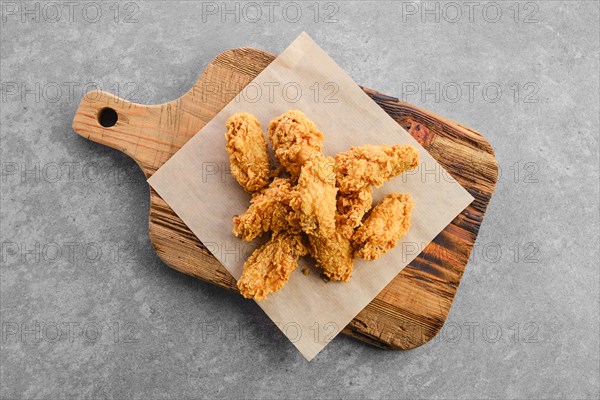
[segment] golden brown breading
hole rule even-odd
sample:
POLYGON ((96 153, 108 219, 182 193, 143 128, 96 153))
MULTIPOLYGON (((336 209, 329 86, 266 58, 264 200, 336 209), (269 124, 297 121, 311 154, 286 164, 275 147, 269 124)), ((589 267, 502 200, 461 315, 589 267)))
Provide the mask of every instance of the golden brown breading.
POLYGON ((305 233, 315 235, 326 237, 331 236, 335 230, 336 196, 338 190, 335 185, 334 159, 331 157, 326 157, 320 154, 316 154, 305 163, 301 171, 297 186, 300 197, 300 218, 302 229, 305 233))
POLYGON ((296 189, 291 186, 289 179, 279 178, 275 178, 271 184, 260 192, 254 194, 251 200, 251 204, 247 210, 242 214, 233 218, 234 225, 233 229, 233 233, 244 240, 250 241, 263 233, 270 231, 276 232, 286 231, 290 233, 301 233, 299 213, 293 208, 292 204, 298 204, 300 195, 296 189))
POLYGON ((284 168, 291 174, 292 178, 297 179, 300 173, 301 168, 308 159, 316 153, 320 153, 322 148, 323 135, 317 128, 301 111, 295 110, 291 110, 271 120, 269 127, 269 137, 274 149, 276 157, 284 168))
POLYGON ((253 116, 247 113, 238 113, 231 116, 226 122, 227 133, 225 135, 227 143, 226 148, 229 155, 231 172, 240 185, 248 192, 254 192, 259 190, 265 186, 269 181, 270 168, 265 135, 261 129, 259 121, 253 116))
POLYGON ((378 186, 408 170, 416 168, 419 162, 418 151, 409 145, 367 145, 352 148, 331 158, 322 155, 323 135, 303 113, 297 110, 291 110, 270 121, 269 137, 280 165, 274 171, 270 170, 267 144, 259 123, 251 114, 237 113, 227 120, 227 146, 233 175, 246 191, 253 193, 250 205, 243 214, 234 216, 233 233, 244 240, 250 241, 266 232, 270 233, 269 240, 253 252, 244 265, 237 287, 244 297, 260 300, 281 289, 287 282, 298 264, 298 258, 310 253, 326 278, 337 281, 349 281, 353 272, 355 256, 373 261, 395 246, 400 238, 408 232, 413 206, 410 195, 395 193, 386 196, 363 221, 372 206, 373 187, 378 186), (279 177, 282 172, 289 178, 279 177))
POLYGON ((418 153, 416 149, 409 145, 396 145, 392 146, 386 145, 362 145, 364 146, 351 147, 348 151, 335 155, 337 181, 337 185, 342 193, 348 193, 360 191, 369 185, 380 186, 386 181, 418 166, 419 162, 418 153))
POLYGON ((343 233, 346 238, 351 239, 354 233, 354 229, 361 225, 363 217, 372 206, 372 200, 373 187, 369 185, 364 188, 364 189, 347 194, 342 193, 338 193, 337 200, 337 212, 336 217, 337 229, 343 233))
POLYGON ((385 196, 381 203, 375 206, 364 223, 356 232, 353 238, 355 248, 357 249, 355 255, 367 260, 374 260, 396 246, 398 240, 406 234, 410 226, 410 219, 414 204, 410 195, 397 193, 393 193, 385 196))
POLYGON ((253 252, 244 265, 242 275, 238 281, 237 285, 242 295, 247 298, 252 298, 259 300, 266 298, 269 294, 279 290, 286 284, 289 279, 290 275, 296 268, 298 264, 298 258, 306 254, 307 250, 302 242, 301 235, 296 235, 283 232, 281 233, 274 233, 269 241, 253 252))
POLYGON ((317 263, 317 266, 322 269, 324 274, 332 280, 339 280, 348 282, 352 274, 354 266, 353 249, 350 241, 339 231, 335 231, 332 235, 328 237, 317 236, 309 235, 309 245, 310 253, 317 263))

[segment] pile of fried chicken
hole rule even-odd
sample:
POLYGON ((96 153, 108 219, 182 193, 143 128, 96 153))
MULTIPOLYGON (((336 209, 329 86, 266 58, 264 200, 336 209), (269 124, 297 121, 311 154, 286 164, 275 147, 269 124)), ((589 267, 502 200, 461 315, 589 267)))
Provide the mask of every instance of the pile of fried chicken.
POLYGON ((348 281, 353 273, 354 256, 373 261, 394 247, 409 229, 411 214, 414 204, 409 194, 390 193, 371 210, 373 188, 383 185, 386 181, 419 166, 418 151, 410 145, 366 145, 354 147, 333 157, 327 157, 322 154, 323 134, 301 111, 291 110, 271 120, 269 127, 269 138, 280 167, 272 171, 269 159, 266 139, 258 120, 249 113, 235 113, 226 122, 226 149, 229 155, 232 174, 243 188, 252 195, 250 206, 244 213, 233 217, 233 233, 242 240, 250 241, 264 234, 270 234, 270 239, 252 253, 245 263, 237 286, 244 297, 261 300, 284 286, 297 266, 299 257, 309 254, 313 257, 325 280, 348 281))

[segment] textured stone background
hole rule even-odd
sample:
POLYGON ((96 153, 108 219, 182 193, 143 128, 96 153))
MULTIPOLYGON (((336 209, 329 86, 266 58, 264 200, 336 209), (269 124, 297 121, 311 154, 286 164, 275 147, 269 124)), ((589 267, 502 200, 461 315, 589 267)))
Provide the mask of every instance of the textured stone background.
POLYGON ((1 398, 21 398, 366 397, 475 398, 598 398, 599 394, 599 116, 599 30, 597 1, 468 3, 318 2, 318 23, 313 2, 278 2, 269 21, 269 6, 258 2, 262 15, 240 3, 238 15, 222 13, 222 5, 188 1, 78 2, 69 16, 69 4, 60 1, 54 4, 2 2, 1 50, 2 112, 1 242, 1 398), (305 29, 358 83, 422 106, 481 131, 494 146, 502 174, 445 328, 432 342, 410 352, 385 352, 348 338, 339 336, 313 361, 308 364, 252 302, 169 269, 156 255, 147 236, 148 186, 133 161, 117 151, 87 141, 72 132, 71 120, 88 82, 140 103, 161 103, 183 95, 211 59, 225 49, 247 45, 278 53, 305 29), (39 7, 39 17, 24 11, 39 7))

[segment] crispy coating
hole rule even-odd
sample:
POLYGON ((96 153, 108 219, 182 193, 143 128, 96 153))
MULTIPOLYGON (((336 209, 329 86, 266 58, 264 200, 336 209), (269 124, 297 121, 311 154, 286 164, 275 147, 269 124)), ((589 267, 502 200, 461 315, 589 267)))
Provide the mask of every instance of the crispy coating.
POLYGON ((367 260, 375 260, 397 245, 398 240, 406 234, 410 226, 410 219, 414 204, 410 195, 397 193, 393 193, 385 196, 381 203, 375 206, 362 226, 356 232, 353 239, 355 248, 357 249, 355 255, 367 260))
POLYGON ((418 153, 416 149, 409 145, 395 145, 391 146, 387 145, 362 145, 364 146, 351 147, 348 151, 335 155, 337 181, 337 185, 342 193, 348 193, 360 191, 369 185, 380 186, 388 180, 399 175, 404 172, 413 169, 417 167, 419 163, 418 153))
POLYGON ((251 200, 251 204, 247 210, 242 214, 234 217, 233 222, 234 222, 233 233, 244 240, 250 241, 262 234, 266 232, 271 231, 276 233, 284 231, 291 233, 301 233, 300 218, 300 214, 292 207, 300 202, 300 196, 298 191, 291 186, 289 179, 279 178, 275 178, 271 184, 260 192, 254 194, 251 200))
POLYGON ((343 235, 341 231, 335 231, 332 235, 328 237, 309 235, 309 247, 310 253, 317 263, 317 266, 322 269, 324 274, 332 280, 343 281, 347 282, 351 277, 354 266, 353 250, 351 242, 343 235))
POLYGON ((297 186, 300 198, 300 218, 302 229, 305 233, 325 237, 331 236, 335 230, 336 226, 335 216, 336 214, 336 195, 338 190, 335 185, 334 159, 331 157, 326 157, 320 154, 316 154, 306 162, 301 171, 297 186))
POLYGON ((270 168, 265 135, 261 129, 259 121, 253 116, 247 113, 238 113, 231 116, 226 122, 227 133, 225 134, 226 142, 226 149, 229 155, 231 172, 240 185, 248 192, 254 192, 259 190, 266 186, 269 181, 270 168))
POLYGON ((269 127, 269 137, 274 149, 276 157, 280 163, 290 174, 292 178, 297 179, 305 162, 316 153, 321 153, 323 139, 323 135, 317 128, 301 111, 295 110, 291 110, 271 120, 269 127))
POLYGON ((331 158, 322 155, 323 135, 303 113, 297 110, 291 110, 270 121, 269 137, 279 164, 277 170, 271 171, 265 137, 256 118, 246 113, 235 114, 228 119, 226 138, 232 173, 243 188, 252 194, 250 205, 244 213, 234 217, 233 234, 248 241, 270 231, 270 239, 252 253, 245 263, 237 286, 244 297, 260 300, 281 289, 297 267, 299 257, 310 253, 325 276, 331 280, 348 282, 353 274, 355 256, 373 261, 394 247, 409 228, 413 204, 410 195, 396 193, 388 195, 365 217, 373 205, 373 187, 378 186, 408 170, 416 168, 419 162, 418 151, 409 145, 367 145, 352 148, 331 158), (279 177, 283 172, 288 178, 279 177))
POLYGON ((337 210, 336 219, 337 229, 341 231, 347 239, 351 239, 354 233, 355 228, 359 227, 362 223, 363 217, 372 206, 372 200, 373 187, 369 185, 362 189, 356 192, 352 192, 348 194, 338 193, 337 200, 337 210))
POLYGON ((296 268, 298 264, 298 258, 306 254, 307 250, 302 242, 301 235, 296 235, 283 232, 281 233, 274 233, 269 241, 253 252, 244 265, 242 275, 238 281, 237 285, 242 295, 247 298, 253 298, 257 301, 265 298, 270 294, 279 290, 287 283, 291 274, 296 268))

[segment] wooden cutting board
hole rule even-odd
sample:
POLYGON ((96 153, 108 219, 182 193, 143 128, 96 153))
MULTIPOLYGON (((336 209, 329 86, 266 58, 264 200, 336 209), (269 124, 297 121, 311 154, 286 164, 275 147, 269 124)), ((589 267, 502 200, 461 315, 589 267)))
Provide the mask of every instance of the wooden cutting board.
MULTIPOLYGON (((393 349, 410 349, 421 345, 433 338, 445 322, 476 238, 497 179, 497 164, 491 145, 477 132, 440 116, 369 89, 362 89, 395 120, 412 134, 431 154, 476 200, 459 215, 344 329, 343 333, 382 348, 393 349)), ((223 52, 210 63, 191 89, 179 99, 161 105, 139 105, 102 91, 91 91, 83 98, 74 118, 73 129, 83 137, 119 150, 133 158, 148 178, 209 121, 276 57, 271 54, 250 47, 223 52)), ((160 258, 173 269, 237 292, 236 281, 157 194, 150 188, 151 203, 149 221, 150 238, 160 258)))

